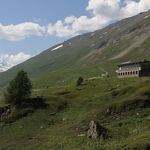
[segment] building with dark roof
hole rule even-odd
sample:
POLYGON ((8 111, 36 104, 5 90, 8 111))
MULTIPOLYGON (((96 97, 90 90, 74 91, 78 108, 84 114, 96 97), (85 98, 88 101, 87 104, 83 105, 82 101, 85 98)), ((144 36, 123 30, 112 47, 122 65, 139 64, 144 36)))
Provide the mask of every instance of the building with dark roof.
POLYGON ((141 62, 126 63, 119 65, 118 66, 118 70, 116 71, 117 73, 118 78, 134 77, 143 77, 150 76, 150 61, 144 60, 141 62))

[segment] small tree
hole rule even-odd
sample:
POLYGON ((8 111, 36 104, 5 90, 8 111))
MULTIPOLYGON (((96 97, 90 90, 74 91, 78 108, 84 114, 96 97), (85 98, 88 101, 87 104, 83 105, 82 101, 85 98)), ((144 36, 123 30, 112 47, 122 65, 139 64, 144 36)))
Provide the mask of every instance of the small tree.
POLYGON ((12 81, 9 82, 9 87, 8 85, 7 90, 8 91, 4 92, 5 103, 13 105, 20 105, 28 99, 31 93, 32 87, 31 81, 30 80, 27 75, 27 72, 26 72, 22 70, 20 71, 19 71, 12 81))
POLYGON ((77 86, 82 85, 80 84, 84 81, 83 77, 80 76, 77 80, 76 85, 77 86))

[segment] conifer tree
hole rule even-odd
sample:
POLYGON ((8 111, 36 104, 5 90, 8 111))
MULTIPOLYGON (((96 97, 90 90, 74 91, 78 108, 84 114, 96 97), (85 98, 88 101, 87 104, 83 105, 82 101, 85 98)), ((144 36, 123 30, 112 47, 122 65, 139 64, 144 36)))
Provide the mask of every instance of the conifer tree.
POLYGON ((23 71, 22 69, 21 71, 19 71, 12 81, 9 82, 9 87, 8 85, 7 90, 8 91, 4 92, 5 103, 13 105, 20 105, 28 99, 31 93, 32 87, 31 81, 30 80, 27 75, 27 72, 23 71))

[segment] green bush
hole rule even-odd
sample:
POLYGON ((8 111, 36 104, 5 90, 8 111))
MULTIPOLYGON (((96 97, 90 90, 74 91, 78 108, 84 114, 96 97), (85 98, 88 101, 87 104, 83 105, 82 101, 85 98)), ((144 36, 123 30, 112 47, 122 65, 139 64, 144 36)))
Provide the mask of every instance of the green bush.
POLYGON ((82 85, 80 84, 84 81, 83 77, 80 76, 77 80, 76 85, 77 86, 82 85))

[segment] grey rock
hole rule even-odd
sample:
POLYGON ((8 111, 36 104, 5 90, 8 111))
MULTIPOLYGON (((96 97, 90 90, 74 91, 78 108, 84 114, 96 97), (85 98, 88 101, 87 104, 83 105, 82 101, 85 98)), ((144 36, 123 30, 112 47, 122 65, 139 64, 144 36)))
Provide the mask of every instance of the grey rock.
POLYGON ((100 137, 101 133, 101 126, 95 121, 91 121, 90 126, 90 128, 87 133, 87 137, 90 138, 95 138, 100 137))
POLYGON ((6 114, 8 117, 11 112, 11 109, 8 109, 6 113, 6 114))

